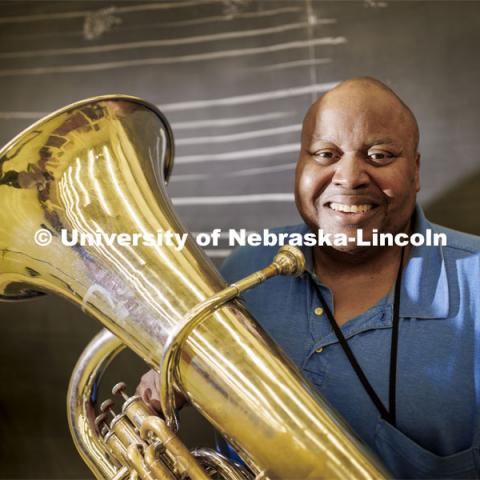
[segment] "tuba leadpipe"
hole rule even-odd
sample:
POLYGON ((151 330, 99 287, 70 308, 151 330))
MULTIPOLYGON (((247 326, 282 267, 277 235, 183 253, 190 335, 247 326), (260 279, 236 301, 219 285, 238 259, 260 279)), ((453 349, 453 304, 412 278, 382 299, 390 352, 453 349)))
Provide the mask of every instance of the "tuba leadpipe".
MULTIPOLYGON (((168 384, 163 396, 167 410, 172 388, 176 388, 223 434, 258 478, 384 478, 386 473, 369 451, 358 440, 347 425, 319 396, 235 297, 212 264, 190 236, 181 251, 154 243, 133 245, 79 242, 80 237, 120 238, 122 233, 154 238, 164 232, 187 233, 175 214, 164 186, 173 166, 173 136, 166 120, 156 107, 138 98, 117 95, 93 98, 70 105, 37 122, 6 145, 0 152, 0 299, 20 300, 43 292, 57 294, 70 300, 99 321, 121 341, 166 378, 168 384), (198 305, 206 305, 221 292, 228 293, 211 311, 202 311, 202 319, 194 315, 198 305), (171 369, 163 370, 164 359, 170 359, 171 369)), ((175 428, 173 414, 167 411, 167 424, 175 428)))

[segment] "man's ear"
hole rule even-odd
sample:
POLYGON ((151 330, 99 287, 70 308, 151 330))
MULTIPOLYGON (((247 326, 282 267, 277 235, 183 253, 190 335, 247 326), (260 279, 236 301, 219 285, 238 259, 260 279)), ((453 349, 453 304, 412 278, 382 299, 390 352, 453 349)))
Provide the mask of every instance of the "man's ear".
POLYGON ((416 171, 415 178, 416 192, 419 192, 420 190, 420 161, 421 157, 420 153, 417 153, 415 162, 416 164, 416 171))

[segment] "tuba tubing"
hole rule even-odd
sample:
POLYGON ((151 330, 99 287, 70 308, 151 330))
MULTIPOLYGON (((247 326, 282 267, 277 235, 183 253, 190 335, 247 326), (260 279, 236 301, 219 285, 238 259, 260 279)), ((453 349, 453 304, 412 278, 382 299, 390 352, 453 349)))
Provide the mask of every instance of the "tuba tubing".
POLYGON ((109 460, 111 456, 106 447, 93 427, 93 423, 95 415, 95 404, 91 396, 96 394, 103 374, 113 360, 125 347, 123 343, 106 329, 102 329, 90 342, 80 356, 74 368, 68 387, 66 408, 69 427, 72 438, 79 454, 97 479, 114 478, 122 470, 109 460))

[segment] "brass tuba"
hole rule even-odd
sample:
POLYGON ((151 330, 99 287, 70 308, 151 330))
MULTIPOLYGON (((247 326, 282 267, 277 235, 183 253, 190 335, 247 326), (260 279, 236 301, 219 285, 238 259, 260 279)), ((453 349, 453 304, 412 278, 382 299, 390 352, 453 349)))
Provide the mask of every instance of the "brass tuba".
POLYGON ((111 95, 81 101, 53 113, 22 132, 0 151, 0 299, 19 300, 45 292, 60 295, 76 303, 83 311, 99 320, 109 330, 99 334, 83 353, 73 374, 68 394, 68 418, 76 446, 96 477, 114 479, 207 478, 215 472, 226 478, 312 479, 317 478, 369 479, 386 477, 385 471, 333 410, 320 398, 236 298, 240 292, 278 274, 300 274, 303 257, 293 248, 283 248, 268 267, 228 287, 193 239, 189 236, 183 249, 159 244, 159 236, 167 232, 185 233, 185 229, 175 215, 164 187, 173 166, 173 137, 167 121, 156 107, 135 97, 111 95), (126 400, 122 410, 110 421, 111 402, 102 403, 101 412, 93 412, 92 392, 107 364, 124 345, 129 347, 161 374, 163 418, 155 416, 139 398, 127 396, 121 383, 113 389, 126 400), (189 452, 174 435, 178 427, 173 398, 177 389, 230 441, 249 469, 240 467, 209 450, 189 452), (135 243, 121 240, 124 233, 135 243))

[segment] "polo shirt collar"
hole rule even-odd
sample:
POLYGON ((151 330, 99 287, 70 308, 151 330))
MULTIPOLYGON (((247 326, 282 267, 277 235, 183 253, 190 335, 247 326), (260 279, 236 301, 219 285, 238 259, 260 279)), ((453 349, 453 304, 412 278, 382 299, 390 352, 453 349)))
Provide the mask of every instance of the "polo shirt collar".
MULTIPOLYGON (((449 311, 449 293, 447 273, 445 263, 443 247, 422 245, 412 248, 409 260, 403 272, 400 311, 401 317, 412 317, 428 319, 440 318, 447 318, 449 311)), ((435 233, 435 228, 427 220, 421 207, 417 205, 415 211, 414 231, 425 235, 428 229, 435 233)))
MULTIPOLYGON (((429 246, 423 245, 411 248, 410 257, 402 275, 402 284, 400 310, 400 317, 412 317, 426 319, 447 318, 449 311, 449 294, 448 281, 443 249, 441 246, 429 246)), ((427 229, 436 230, 426 218, 421 207, 417 203, 414 214, 414 232, 426 235, 427 229)), ((303 247, 303 252, 305 256, 305 271, 316 281, 313 268, 313 247, 303 247)), ((393 304, 393 298, 394 288, 388 295, 388 304, 393 304)), ((309 231, 305 224, 301 231, 309 231)))

